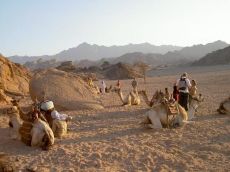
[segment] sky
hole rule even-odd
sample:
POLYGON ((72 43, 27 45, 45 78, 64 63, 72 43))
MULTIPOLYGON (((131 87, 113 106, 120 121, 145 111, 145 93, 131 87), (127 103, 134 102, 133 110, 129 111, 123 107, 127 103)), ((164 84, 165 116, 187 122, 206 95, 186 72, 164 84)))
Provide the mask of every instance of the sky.
POLYGON ((6 56, 19 55, 52 55, 66 49, 78 46, 82 42, 107 46, 116 45, 134 44, 147 42, 156 45, 167 45, 190 46, 196 44, 204 44, 218 40, 222 40, 230 44, 230 0, 0 0, 0 53, 6 56))

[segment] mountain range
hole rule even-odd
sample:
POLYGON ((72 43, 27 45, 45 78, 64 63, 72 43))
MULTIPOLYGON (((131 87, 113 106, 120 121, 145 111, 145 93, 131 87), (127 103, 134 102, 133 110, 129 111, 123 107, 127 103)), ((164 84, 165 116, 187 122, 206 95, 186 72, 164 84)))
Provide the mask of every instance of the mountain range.
POLYGON ((68 49, 68 50, 61 51, 60 53, 50 56, 46 55, 42 56, 13 56, 9 57, 12 61, 23 64, 29 61, 33 61, 37 60, 41 58, 46 60, 55 59, 59 61, 64 61, 68 60, 75 61, 79 61, 84 59, 93 60, 98 60, 102 58, 117 57, 127 53, 135 52, 150 53, 158 53, 163 54, 168 52, 169 51, 179 50, 184 47, 182 47, 170 45, 166 45, 156 46, 148 43, 134 44, 130 44, 122 46, 100 46, 95 44, 91 45, 87 43, 82 43, 76 47, 68 49))
POLYGON ((154 66, 164 64, 178 64, 190 62, 197 60, 201 58, 207 54, 217 50, 222 49, 230 45, 225 42, 221 41, 216 41, 204 45, 200 44, 189 47, 183 47, 168 45, 156 46, 148 43, 138 44, 132 44, 121 46, 113 46, 107 47, 105 46, 91 45, 87 43, 83 43, 76 47, 65 50, 55 55, 51 56, 14 56, 8 57, 14 62, 24 64, 25 62, 32 61, 36 61, 40 59, 46 60, 55 59, 58 61, 64 61, 68 60, 75 61, 82 67, 87 66, 94 64, 102 64, 104 60, 114 64, 119 62, 126 63, 135 63, 141 61, 150 64, 154 66))
POLYGON ((102 64, 105 60, 106 61, 112 64, 115 64, 120 62, 130 64, 134 64, 138 62, 143 62, 152 66, 165 65, 174 65, 185 64, 190 63, 197 60, 201 58, 207 54, 212 52, 226 47, 230 45, 222 41, 215 41, 215 42, 204 45, 200 44, 201 45, 196 45, 189 47, 185 47, 180 50, 170 51, 164 54, 150 53, 146 53, 138 52, 128 53, 118 57, 114 58, 104 58, 97 61, 83 60, 79 62, 78 63, 79 66, 84 67, 88 67, 93 65, 97 66, 102 64))

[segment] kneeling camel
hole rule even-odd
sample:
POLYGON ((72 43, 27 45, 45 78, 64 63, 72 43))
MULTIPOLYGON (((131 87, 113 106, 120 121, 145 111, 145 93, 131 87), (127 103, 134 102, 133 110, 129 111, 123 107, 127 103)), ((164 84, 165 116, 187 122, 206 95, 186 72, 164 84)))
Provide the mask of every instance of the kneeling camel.
MULTIPOLYGON (((145 91, 142 91, 141 95, 142 95, 145 101, 151 108, 150 110, 146 112, 146 120, 141 123, 146 124, 151 128, 161 128, 164 126, 173 126, 177 125, 181 126, 183 123, 184 122, 193 118, 194 116, 194 114, 200 102, 204 100, 203 99, 202 95, 197 96, 199 97, 193 98, 192 98, 189 110, 187 113, 184 108, 176 102, 175 101, 174 108, 175 109, 177 109, 177 115, 169 115, 169 110, 165 104, 166 102, 162 101, 165 99, 161 96, 159 96, 157 97, 159 98, 154 101, 158 103, 156 103, 151 106, 150 102, 145 91)), ((160 92, 157 92, 154 94, 158 94, 160 92)))
POLYGON ((228 98, 222 102, 220 104, 219 108, 216 110, 221 114, 230 114, 230 97, 228 98))

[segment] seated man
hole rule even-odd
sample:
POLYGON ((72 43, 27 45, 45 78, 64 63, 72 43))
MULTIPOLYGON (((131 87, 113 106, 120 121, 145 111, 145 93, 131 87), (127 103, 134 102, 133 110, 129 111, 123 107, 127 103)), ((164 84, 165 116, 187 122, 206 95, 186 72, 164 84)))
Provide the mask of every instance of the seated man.
POLYGON ((41 103, 41 112, 42 110, 45 114, 45 117, 47 121, 52 129, 54 133, 55 137, 59 137, 60 138, 67 133, 67 121, 68 121, 72 119, 72 117, 65 114, 61 114, 57 111, 55 110, 54 105, 52 101, 45 101, 41 103))

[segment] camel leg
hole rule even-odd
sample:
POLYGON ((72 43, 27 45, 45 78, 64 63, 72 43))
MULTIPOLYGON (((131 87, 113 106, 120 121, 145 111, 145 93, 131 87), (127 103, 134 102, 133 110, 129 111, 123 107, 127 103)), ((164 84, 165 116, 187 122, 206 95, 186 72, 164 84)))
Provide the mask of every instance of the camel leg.
POLYGON ((147 116, 151 122, 152 123, 148 125, 149 127, 155 129, 159 129, 163 128, 160 120, 158 116, 155 111, 150 110, 150 112, 149 110, 146 114, 147 116))
POLYGON ((194 113, 195 115, 195 109, 194 108, 190 108, 188 112, 188 120, 192 120, 195 116, 194 113))
POLYGON ((128 94, 124 101, 123 105, 126 106, 130 106, 131 104, 131 98, 132 98, 130 94, 128 94))

